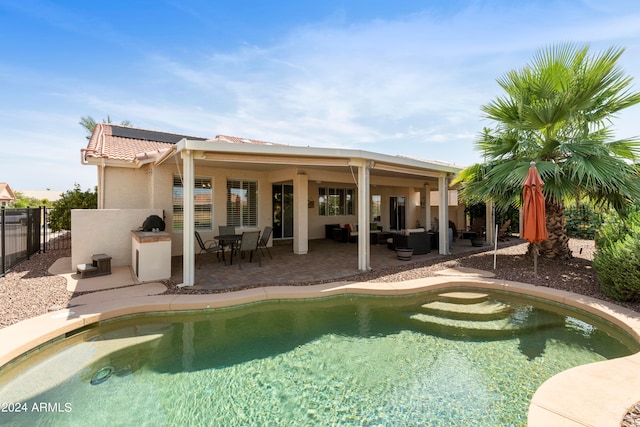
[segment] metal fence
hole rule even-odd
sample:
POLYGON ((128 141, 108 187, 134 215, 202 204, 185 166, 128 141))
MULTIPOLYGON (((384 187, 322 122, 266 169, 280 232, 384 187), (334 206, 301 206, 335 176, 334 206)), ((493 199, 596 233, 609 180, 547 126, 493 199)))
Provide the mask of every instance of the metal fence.
POLYGON ((43 253, 48 250, 67 249, 71 249, 71 231, 69 230, 52 231, 50 227, 48 218, 53 210, 53 208, 42 208, 42 238, 41 243, 43 253))
POLYGON ((69 249, 71 244, 71 235, 69 230, 53 232, 48 225, 47 219, 52 209, 43 207, 37 208, 2 208, 0 212, 0 277, 18 263, 29 258, 33 254, 55 249, 69 249))

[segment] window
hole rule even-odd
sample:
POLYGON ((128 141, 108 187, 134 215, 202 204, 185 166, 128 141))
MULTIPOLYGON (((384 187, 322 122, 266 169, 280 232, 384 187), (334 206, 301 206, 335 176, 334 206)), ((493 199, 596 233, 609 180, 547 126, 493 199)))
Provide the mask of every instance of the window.
POLYGON ((227 225, 231 225, 242 228, 245 227, 257 227, 257 181, 229 180, 227 182, 227 225))
POLYGON ((381 220, 381 196, 379 195, 372 195, 371 198, 371 210, 372 222, 380 222, 381 220))
POLYGON ((354 211, 354 190, 350 188, 342 188, 320 187, 319 190, 319 216, 353 215, 354 211))
MULTIPOLYGON (((213 220, 213 209, 212 202, 213 198, 212 189, 212 178, 200 178, 196 177, 194 185, 194 223, 195 229, 204 230, 212 230, 213 220)), ((183 231, 184 227, 184 190, 182 181, 180 176, 174 176, 173 181, 173 231, 183 231)))

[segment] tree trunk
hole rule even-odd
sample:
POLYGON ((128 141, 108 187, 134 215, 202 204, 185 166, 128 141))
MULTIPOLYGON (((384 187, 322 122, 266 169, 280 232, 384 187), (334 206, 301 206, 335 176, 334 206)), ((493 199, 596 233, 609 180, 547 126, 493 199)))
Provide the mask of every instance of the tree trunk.
POLYGON ((568 242, 569 242, 564 211, 564 204, 561 202, 552 202, 546 199, 545 203, 546 215, 546 223, 548 234, 548 238, 540 243, 540 254, 545 257, 549 258, 568 259, 572 258, 572 252, 569 248, 568 242))

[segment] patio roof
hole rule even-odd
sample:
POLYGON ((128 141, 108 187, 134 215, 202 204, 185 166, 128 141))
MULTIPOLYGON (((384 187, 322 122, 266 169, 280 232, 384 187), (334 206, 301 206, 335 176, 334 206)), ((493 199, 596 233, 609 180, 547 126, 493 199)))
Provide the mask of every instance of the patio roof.
MULTIPOLYGON (((252 165, 252 169, 258 167, 263 169, 279 167, 283 165, 323 168, 332 167, 348 168, 355 165, 353 160, 361 160, 369 162, 368 166, 373 174, 388 176, 403 176, 410 175, 418 177, 429 177, 436 178, 444 175, 455 174, 461 171, 462 167, 447 163, 423 160, 402 156, 393 156, 361 150, 349 149, 293 146, 269 143, 253 144, 238 144, 219 136, 212 140, 195 140, 186 138, 175 145, 172 149, 178 152, 189 150, 194 152, 194 161, 204 160, 208 162, 234 163, 252 165)), ((159 162, 170 156, 169 151, 159 162)))

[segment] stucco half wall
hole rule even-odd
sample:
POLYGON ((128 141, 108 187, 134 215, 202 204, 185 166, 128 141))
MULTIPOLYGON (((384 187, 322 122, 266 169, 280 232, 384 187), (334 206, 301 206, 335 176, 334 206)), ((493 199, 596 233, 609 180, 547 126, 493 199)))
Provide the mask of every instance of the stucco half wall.
POLYGON ((85 210, 71 210, 72 244, 71 265, 76 266, 77 264, 90 263, 92 254, 104 253, 112 257, 111 266, 121 266, 130 265, 132 244, 131 230, 139 230, 147 216, 154 215, 163 216, 162 209, 89 209, 85 210))

